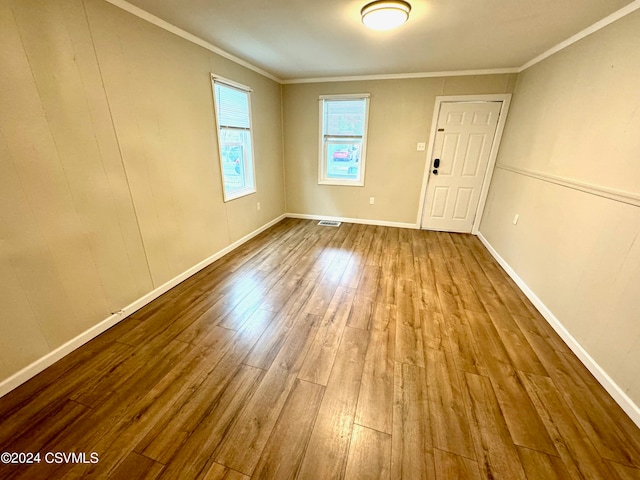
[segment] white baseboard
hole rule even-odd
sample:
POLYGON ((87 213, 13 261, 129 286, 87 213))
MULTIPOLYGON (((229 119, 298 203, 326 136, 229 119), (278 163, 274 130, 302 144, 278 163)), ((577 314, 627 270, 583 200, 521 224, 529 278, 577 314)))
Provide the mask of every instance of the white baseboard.
POLYGON ((390 222, 391 221, 376 220, 356 218, 340 217, 321 215, 307 214, 291 213, 287 213, 285 217, 292 218, 314 220, 326 220, 369 225, 395 227, 398 228, 419 229, 419 225, 412 223, 390 222))
POLYGON ((135 301, 118 312, 110 316, 29 365, 6 379, 0 382, 0 397, 21 385, 54 363, 118 323, 180 283, 246 242, 260 233, 287 217, 283 214, 207 258, 135 301))
POLYGON ((118 314, 114 314, 62 345, 32 363, 26 367, 0 382, 0 398, 41 372, 65 356, 99 335, 125 318, 125 315, 118 314))
POLYGON ((560 321, 542 301, 518 275, 515 271, 499 254, 482 234, 478 232, 478 237, 496 260, 523 292, 552 327, 580 360, 620 406, 636 425, 640 426, 640 408, 591 356, 586 350, 572 335, 560 321))

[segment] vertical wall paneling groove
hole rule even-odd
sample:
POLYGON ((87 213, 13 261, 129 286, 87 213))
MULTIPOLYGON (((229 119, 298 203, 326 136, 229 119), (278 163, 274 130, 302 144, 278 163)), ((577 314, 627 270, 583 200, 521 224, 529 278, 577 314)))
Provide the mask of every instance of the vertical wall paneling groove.
MULTIPOLYGON (((97 53, 93 33, 89 27, 89 23, 86 3, 83 1, 82 5, 91 42, 91 49, 96 60, 97 72, 97 76, 91 80, 99 82, 104 98, 104 106, 108 112, 109 123, 108 128, 110 136, 114 137, 117 153, 117 158, 121 160, 117 164, 124 178, 129 198, 129 204, 133 209, 135 225, 131 225, 137 232, 144 257, 144 263, 150 280, 152 277, 147 254, 147 250, 144 245, 144 241, 140 227, 139 215, 133 203, 133 196, 129 179, 126 170, 122 161, 122 149, 118 138, 115 131, 113 115, 112 109, 108 99, 101 66, 97 61, 97 53)), ((136 257, 135 252, 128 252, 130 262, 136 257)), ((145 291, 142 285, 138 285, 138 291, 141 293, 145 291)), ((124 228, 122 216, 119 215, 122 228, 124 228)), ((112 187, 115 182, 111 181, 112 187)))
POLYGON ((0 279, 3 310, 0 326, 0 394, 8 391, 243 242, 282 217, 284 210, 280 84, 100 0, 9 0, 0 4, 0 63, 0 88, 9 94, 0 95, 0 279), (253 86, 254 125, 259 192, 244 201, 223 203, 214 128, 210 78, 212 69, 253 86), (258 213, 256 200, 263 204, 258 213))
POLYGON ((635 420, 640 424, 640 331, 638 293, 640 282, 640 166, 639 159, 640 98, 637 89, 637 79, 640 75, 640 11, 636 10, 520 73, 498 160, 480 231, 487 243, 539 301, 538 305, 555 326, 566 333, 565 338, 576 350, 585 352, 580 357, 635 420), (520 217, 516 226, 513 222, 516 213, 520 217))
POLYGON ((8 0, 0 3, 0 92, 0 124, 0 304, 0 395, 6 392, 284 217, 285 210, 304 219, 329 216, 361 222, 414 228, 425 154, 415 152, 415 142, 425 141, 436 95, 515 93, 498 163, 480 230, 485 241, 549 312, 586 356, 620 392, 611 394, 620 402, 640 403, 637 285, 640 281, 640 213, 635 202, 624 204, 545 181, 543 177, 625 193, 637 200, 640 191, 637 80, 640 75, 640 13, 635 0, 627 15, 517 74, 506 72, 488 75, 321 82, 282 85, 273 77, 222 52, 152 18, 136 18, 120 0, 8 0), (317 186, 317 95, 368 90, 372 95, 371 138, 380 138, 370 149, 366 187, 355 189, 317 186), (224 204, 222 198, 209 76, 212 71, 252 86, 258 193, 224 204), (403 125, 396 132, 388 124, 403 125))

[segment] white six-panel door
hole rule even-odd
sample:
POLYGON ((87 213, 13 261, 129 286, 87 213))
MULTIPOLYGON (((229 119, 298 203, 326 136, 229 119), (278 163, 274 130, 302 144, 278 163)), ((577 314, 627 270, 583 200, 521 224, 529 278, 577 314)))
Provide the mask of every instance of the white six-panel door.
POLYGON ((424 229, 471 233, 497 127, 502 102, 486 102, 454 102, 441 104, 436 133, 433 145, 422 225, 424 229))

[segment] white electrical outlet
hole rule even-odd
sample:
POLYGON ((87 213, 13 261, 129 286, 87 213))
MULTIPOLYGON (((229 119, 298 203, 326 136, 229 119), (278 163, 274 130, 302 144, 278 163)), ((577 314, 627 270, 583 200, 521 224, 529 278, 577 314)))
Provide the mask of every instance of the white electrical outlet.
POLYGON ((370 205, 374 205, 375 201, 375 197, 370 197, 369 201, 370 205))
POLYGON ((417 143, 417 151, 425 151, 426 147, 426 144, 423 142, 419 142, 421 143, 417 143))
POLYGON ((519 214, 516 214, 513 219, 512 223, 515 225, 517 225, 519 218, 519 214))
POLYGON ((261 206, 260 202, 257 202, 257 210, 259 211, 261 210, 261 206))

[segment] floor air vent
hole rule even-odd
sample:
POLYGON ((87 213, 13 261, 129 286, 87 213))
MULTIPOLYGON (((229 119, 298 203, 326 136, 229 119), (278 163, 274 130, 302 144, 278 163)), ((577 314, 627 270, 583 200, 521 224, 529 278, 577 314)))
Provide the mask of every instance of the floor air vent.
POLYGON ((324 226, 339 227, 341 224, 341 222, 335 221, 323 220, 319 222, 318 225, 324 226))

